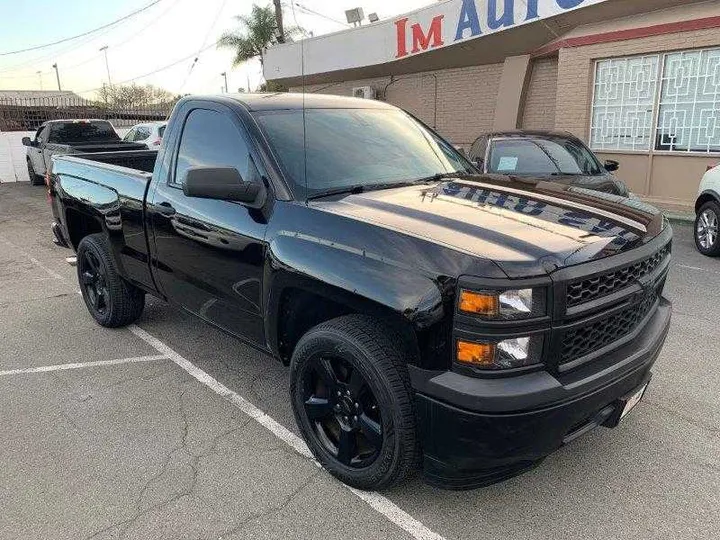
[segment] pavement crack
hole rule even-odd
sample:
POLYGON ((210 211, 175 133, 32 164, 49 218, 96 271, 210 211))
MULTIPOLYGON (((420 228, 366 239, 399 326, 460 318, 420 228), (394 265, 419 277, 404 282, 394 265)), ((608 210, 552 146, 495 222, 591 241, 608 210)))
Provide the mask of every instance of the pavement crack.
POLYGON ((261 511, 253 513, 231 527, 216 536, 212 536, 218 540, 223 540, 243 530, 250 523, 258 519, 268 517, 281 512, 304 490, 315 481, 318 476, 324 472, 320 468, 311 474, 303 483, 286 496, 280 504, 261 511))

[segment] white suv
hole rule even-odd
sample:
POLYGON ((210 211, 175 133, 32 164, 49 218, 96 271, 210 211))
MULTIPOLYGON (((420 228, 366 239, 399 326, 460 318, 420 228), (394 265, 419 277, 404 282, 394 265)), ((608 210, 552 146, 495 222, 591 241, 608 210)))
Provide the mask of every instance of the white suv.
POLYGON ((720 163, 716 166, 708 170, 701 181, 695 206, 696 216, 694 231, 694 236, 697 249, 705 255, 714 257, 720 255, 719 227, 720 221, 720 163))

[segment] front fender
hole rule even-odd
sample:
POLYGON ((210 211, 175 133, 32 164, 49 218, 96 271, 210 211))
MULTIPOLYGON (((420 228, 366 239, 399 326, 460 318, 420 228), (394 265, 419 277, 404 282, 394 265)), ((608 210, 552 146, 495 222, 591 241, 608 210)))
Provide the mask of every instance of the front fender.
POLYGON ((312 293, 347 307, 353 311, 374 314, 395 319, 403 326, 409 325, 417 332, 427 329, 439 322, 445 317, 447 300, 452 297, 453 285, 438 277, 434 278, 418 269, 409 267, 399 261, 389 260, 371 251, 359 249, 303 234, 282 232, 269 243, 269 260, 263 282, 265 288, 264 297, 268 299, 266 307, 266 334, 271 348, 275 349, 277 345, 276 329, 272 324, 281 316, 280 303, 285 291, 291 287, 312 293))

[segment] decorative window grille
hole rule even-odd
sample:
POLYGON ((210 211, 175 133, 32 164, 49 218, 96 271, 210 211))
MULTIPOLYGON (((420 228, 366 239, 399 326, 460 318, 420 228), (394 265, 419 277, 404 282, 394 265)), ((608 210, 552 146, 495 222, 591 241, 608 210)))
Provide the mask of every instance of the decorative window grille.
POLYGON ((720 49, 708 49, 672 53, 601 60, 596 62, 590 133, 591 148, 595 150, 620 150, 648 151, 652 148, 659 151, 682 152, 720 153, 720 49))
POLYGON ((712 49, 672 53, 665 55, 655 148, 658 150, 684 152, 720 152, 720 49, 712 49))
POLYGON ((591 127, 591 147, 596 150, 649 150, 653 135, 653 114, 657 85, 660 60, 659 55, 653 55, 603 60, 596 63, 595 83, 591 127))

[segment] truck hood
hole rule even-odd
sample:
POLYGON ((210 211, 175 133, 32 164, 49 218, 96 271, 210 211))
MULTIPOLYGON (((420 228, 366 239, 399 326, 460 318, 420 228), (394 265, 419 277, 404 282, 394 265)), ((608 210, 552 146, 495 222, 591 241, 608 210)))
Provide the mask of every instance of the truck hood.
POLYGON ((511 278, 547 274, 561 268, 614 255, 643 244, 660 234, 665 226, 664 218, 657 209, 638 201, 615 195, 549 181, 492 175, 471 180, 454 179, 431 186, 411 186, 346 196, 334 201, 311 201, 311 207, 369 223, 446 246, 458 251, 495 262, 511 278))

